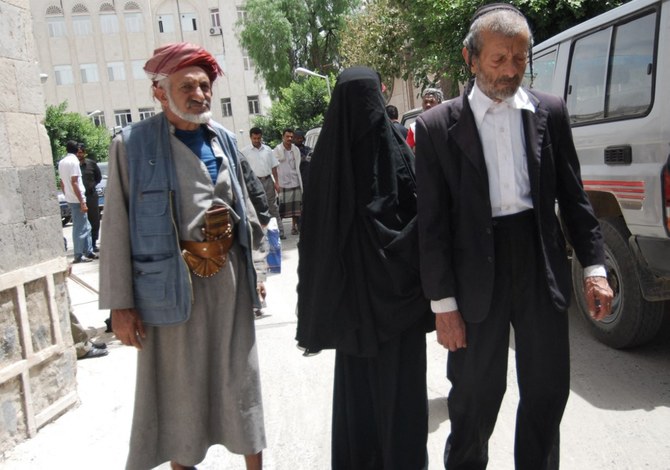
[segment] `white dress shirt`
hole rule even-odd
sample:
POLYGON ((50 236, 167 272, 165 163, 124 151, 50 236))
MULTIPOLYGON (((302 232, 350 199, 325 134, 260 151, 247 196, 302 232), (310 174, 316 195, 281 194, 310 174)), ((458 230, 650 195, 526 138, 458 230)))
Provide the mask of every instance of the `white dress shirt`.
POLYGON ((240 151, 246 158, 253 172, 258 178, 262 178, 272 176, 272 169, 278 166, 279 162, 274 157, 271 148, 262 143, 259 149, 250 144, 240 151))

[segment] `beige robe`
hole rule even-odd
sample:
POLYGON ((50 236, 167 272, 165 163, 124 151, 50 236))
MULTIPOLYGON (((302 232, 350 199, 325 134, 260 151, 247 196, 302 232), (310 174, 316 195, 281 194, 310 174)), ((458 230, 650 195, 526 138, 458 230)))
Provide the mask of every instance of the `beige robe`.
MULTIPOLYGON (((210 445, 221 444, 234 453, 248 455, 257 453, 265 447, 263 414, 252 304, 246 272, 246 260, 236 240, 222 270, 210 279, 191 276, 194 302, 189 320, 179 326, 147 327, 147 336, 138 355, 135 406, 127 469, 149 469, 169 460, 192 466, 203 460, 210 445)), ((102 236, 100 279, 100 307, 110 309, 134 307, 128 219, 128 177, 127 158, 121 137, 116 137, 110 149, 109 173, 102 236)), ((204 211, 214 203, 226 203, 232 207, 233 194, 227 157, 223 160, 215 186, 204 164, 171 133, 170 139, 178 177, 180 219, 178 228, 180 239, 201 241, 204 211)), ((242 181, 249 219, 257 225, 256 216, 242 181)), ((217 156, 224 156, 217 143, 212 147, 217 156)))

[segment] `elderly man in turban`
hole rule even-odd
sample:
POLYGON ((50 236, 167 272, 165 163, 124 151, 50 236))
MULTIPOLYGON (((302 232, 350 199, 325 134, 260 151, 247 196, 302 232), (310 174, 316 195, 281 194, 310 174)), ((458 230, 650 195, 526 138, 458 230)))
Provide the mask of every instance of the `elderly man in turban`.
POLYGON ((173 469, 189 468, 201 461, 212 444, 222 444, 233 453, 244 454, 247 469, 261 469, 265 440, 253 311, 259 304, 251 255, 262 233, 245 186, 234 134, 211 120, 212 83, 222 71, 213 56, 199 46, 179 42, 158 48, 144 68, 152 82, 153 96, 160 102, 163 112, 125 128, 110 146, 109 178, 106 195, 104 246, 101 253, 100 308, 111 309, 113 331, 121 342, 139 349, 135 405, 127 469, 149 469, 169 460, 173 469))

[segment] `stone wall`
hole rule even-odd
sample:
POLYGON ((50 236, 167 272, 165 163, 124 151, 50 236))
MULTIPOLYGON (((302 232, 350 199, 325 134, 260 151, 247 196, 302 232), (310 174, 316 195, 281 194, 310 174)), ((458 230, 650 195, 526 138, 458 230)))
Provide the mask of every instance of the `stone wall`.
POLYGON ((13 447, 76 403, 76 362, 69 322, 69 300, 65 277, 66 264, 59 208, 56 195, 55 176, 48 137, 42 123, 45 108, 40 79, 28 0, 0 0, 0 126, 0 453, 13 447))

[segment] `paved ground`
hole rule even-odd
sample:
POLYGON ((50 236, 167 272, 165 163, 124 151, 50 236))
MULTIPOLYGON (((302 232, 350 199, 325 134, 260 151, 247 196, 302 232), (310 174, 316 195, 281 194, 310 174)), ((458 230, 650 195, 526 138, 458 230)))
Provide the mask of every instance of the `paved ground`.
MULTIPOLYGON (((612 351, 589 338, 582 320, 572 313, 571 323, 572 359, 572 392, 562 427, 562 468, 570 470, 670 469, 670 342, 666 342, 631 352, 612 351)), ((305 359, 295 345, 296 266, 297 262, 296 237, 289 236, 283 245, 283 273, 269 276, 266 316, 256 322, 261 366, 268 446, 264 454, 266 468, 282 470, 324 470, 329 468, 332 371, 334 354, 330 351, 305 359)), ((69 289, 75 313, 83 324, 109 344, 110 354, 104 358, 78 361, 79 406, 45 427, 37 435, 0 458, 0 469, 17 470, 87 468, 102 470, 124 468, 132 410, 136 351, 119 344, 111 334, 104 334, 104 320, 109 312, 98 310, 96 293, 70 279, 69 289)), ((443 445, 449 430, 447 403, 449 385, 444 377, 446 354, 432 334, 428 336, 428 373, 430 416, 429 452, 431 470, 440 470, 443 445)), ((512 347, 510 353, 508 390, 490 446, 490 470, 513 470, 513 426, 517 394, 512 347)), ((218 446, 212 448, 199 469, 243 469, 243 459, 218 446)), ((98 262, 74 265, 74 276, 95 289, 98 283, 98 262)), ((170 468, 165 463, 160 470, 170 468)))

